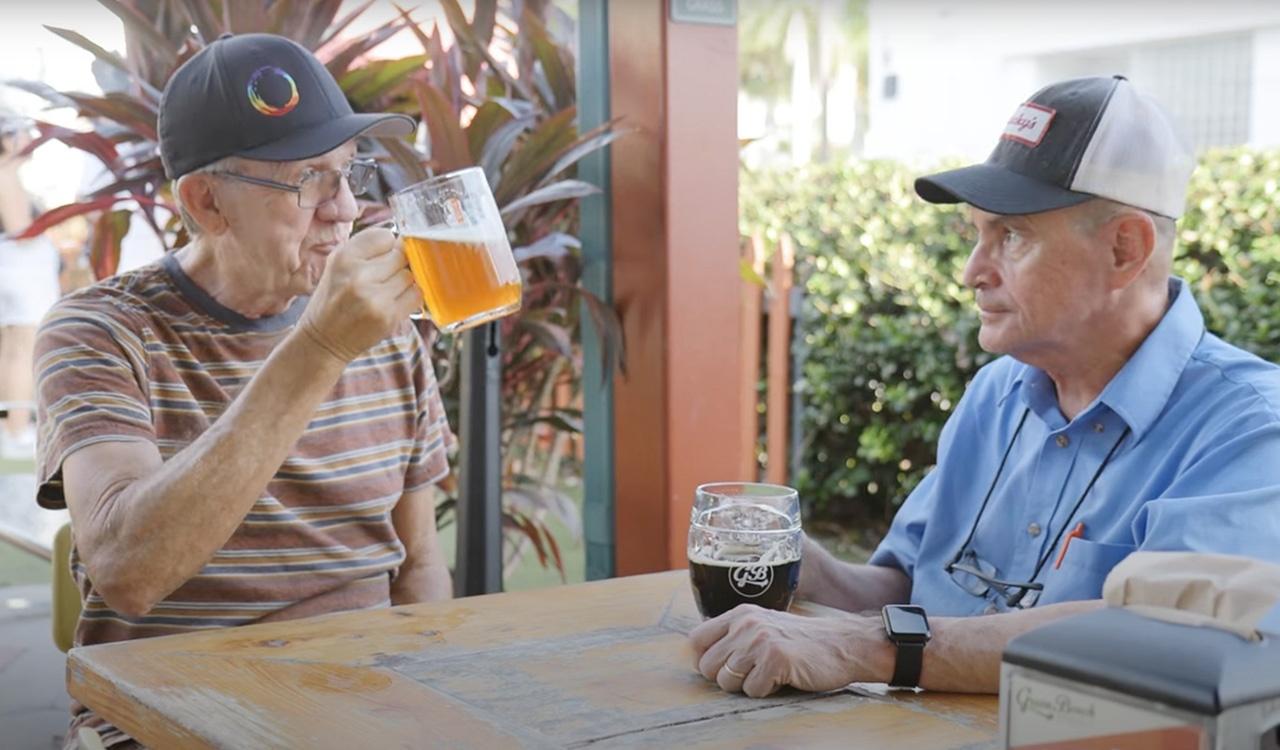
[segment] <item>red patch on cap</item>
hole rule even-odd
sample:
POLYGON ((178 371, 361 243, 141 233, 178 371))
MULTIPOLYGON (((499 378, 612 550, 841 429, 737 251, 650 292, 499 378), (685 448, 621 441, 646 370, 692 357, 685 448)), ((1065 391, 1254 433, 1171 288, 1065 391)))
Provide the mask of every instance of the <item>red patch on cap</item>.
POLYGON ((1024 102, 1015 112, 1008 121, 1001 138, 1015 141, 1031 147, 1038 146, 1046 133, 1057 111, 1032 102, 1024 102))

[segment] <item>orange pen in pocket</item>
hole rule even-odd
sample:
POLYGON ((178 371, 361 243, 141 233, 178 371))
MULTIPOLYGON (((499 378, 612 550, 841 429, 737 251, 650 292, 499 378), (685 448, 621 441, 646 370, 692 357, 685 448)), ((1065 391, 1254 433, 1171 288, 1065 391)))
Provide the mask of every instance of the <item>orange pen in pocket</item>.
POLYGON ((1075 538, 1082 538, 1084 535, 1085 527, 1083 522, 1079 522, 1066 536, 1059 554, 1056 559, 1054 568, 1059 569, 1069 548, 1071 541, 1075 538))

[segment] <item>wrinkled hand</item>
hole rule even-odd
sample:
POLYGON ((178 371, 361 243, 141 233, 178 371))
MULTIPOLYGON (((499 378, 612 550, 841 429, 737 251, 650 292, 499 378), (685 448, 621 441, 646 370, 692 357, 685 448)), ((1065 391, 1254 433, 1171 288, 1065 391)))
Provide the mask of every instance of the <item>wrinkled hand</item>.
POLYGON ((742 692, 751 697, 765 697, 786 686, 813 692, 837 689, 855 681, 881 681, 888 678, 883 672, 885 656, 891 647, 878 620, 862 617, 808 617, 764 609, 754 605, 741 605, 726 613, 703 623, 689 634, 695 654, 696 670, 728 692, 742 692))
POLYGON ((421 305, 421 297, 409 269, 399 240, 387 229, 373 228, 361 232, 337 248, 329 257, 324 271, 299 325, 310 339, 343 362, 350 362, 388 335, 421 305))

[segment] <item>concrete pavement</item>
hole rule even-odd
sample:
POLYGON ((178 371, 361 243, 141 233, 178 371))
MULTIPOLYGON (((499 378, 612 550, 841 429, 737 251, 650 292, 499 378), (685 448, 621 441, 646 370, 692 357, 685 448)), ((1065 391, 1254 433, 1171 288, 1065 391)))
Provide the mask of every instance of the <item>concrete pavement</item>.
POLYGON ((65 690, 65 657, 53 644, 50 632, 50 586, 38 584, 0 588, 0 747, 16 750, 53 750, 61 747, 69 720, 68 697, 65 690))

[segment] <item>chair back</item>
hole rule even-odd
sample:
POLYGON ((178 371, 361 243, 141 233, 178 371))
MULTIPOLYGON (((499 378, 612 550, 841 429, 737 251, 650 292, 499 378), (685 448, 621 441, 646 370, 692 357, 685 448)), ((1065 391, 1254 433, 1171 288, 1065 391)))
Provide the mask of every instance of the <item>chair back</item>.
POLYGON ((81 612, 81 596, 70 571, 70 556, 72 545, 72 532, 70 523, 66 523, 58 530, 55 536, 52 554, 52 634, 55 645, 65 654, 73 645, 76 626, 81 612))

